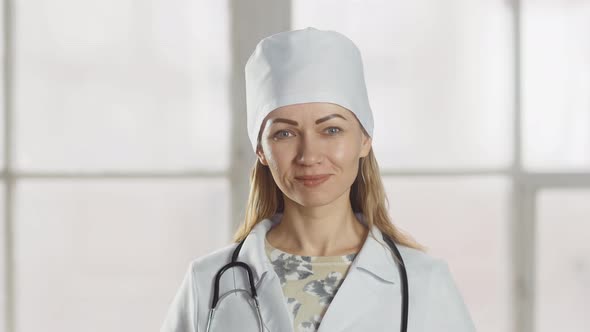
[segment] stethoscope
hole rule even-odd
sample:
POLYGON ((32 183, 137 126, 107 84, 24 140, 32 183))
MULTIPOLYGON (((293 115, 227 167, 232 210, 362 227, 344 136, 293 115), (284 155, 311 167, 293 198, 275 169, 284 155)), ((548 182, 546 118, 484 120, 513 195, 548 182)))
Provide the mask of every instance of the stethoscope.
MULTIPOLYGON (((249 293, 244 289, 236 289, 226 293, 220 300, 219 295, 219 281, 223 273, 227 270, 233 267, 241 267, 245 269, 248 275, 250 287, 250 296, 253 301, 257 316, 260 332, 264 332, 261 314, 256 290, 253 279, 252 271, 248 264, 237 260, 241 248, 246 238, 244 238, 235 249, 232 255, 231 262, 223 266, 217 273, 215 277, 214 290, 211 306, 208 317, 206 332, 210 332, 211 325, 214 317, 218 302, 231 293, 240 292, 249 293)), ((382 234, 384 240, 392 250, 398 259, 398 268, 402 281, 402 300, 400 332, 407 332, 408 310, 408 283, 407 274, 403 260, 393 240, 385 234, 382 234)))

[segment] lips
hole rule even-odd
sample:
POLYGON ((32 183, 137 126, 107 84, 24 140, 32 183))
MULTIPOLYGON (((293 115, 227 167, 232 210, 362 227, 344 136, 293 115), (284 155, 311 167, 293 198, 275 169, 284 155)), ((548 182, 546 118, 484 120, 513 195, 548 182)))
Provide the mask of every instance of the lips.
POLYGON ((295 177, 295 179, 302 180, 318 180, 323 179, 329 176, 331 174, 321 174, 317 175, 313 175, 299 176, 295 177))
POLYGON ((295 177, 296 180, 303 185, 308 188, 313 188, 317 187, 326 182, 330 178, 331 174, 318 174, 316 175, 307 175, 295 177))

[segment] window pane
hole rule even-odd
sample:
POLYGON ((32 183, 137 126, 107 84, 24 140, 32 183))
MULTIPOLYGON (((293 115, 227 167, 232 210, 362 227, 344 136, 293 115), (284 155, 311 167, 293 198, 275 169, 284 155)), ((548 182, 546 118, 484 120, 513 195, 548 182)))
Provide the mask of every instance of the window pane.
POLYGON ((99 1, 79 0, 42 0, 15 2, 15 46, 18 59, 14 66, 15 84, 14 97, 16 146, 15 161, 19 170, 151 170, 218 169, 227 167, 229 152, 229 31, 227 1, 142 1, 120 0, 99 1))
POLYGON ((522 60, 523 148, 523 161, 526 168, 536 171, 590 170, 590 0, 572 1, 551 1, 525 0, 522 4, 522 60))
MULTIPOLYGON (((5 211, 5 199, 4 190, 0 190, 0 285, 2 285, 0 289, 0 299, 3 299, 0 302, 0 332, 5 332, 6 312, 6 304, 7 299, 6 294, 6 275, 8 271, 5 258, 6 252, 6 244, 5 240, 6 238, 5 227, 6 227, 5 223, 6 221, 4 217, 5 211)), ((0 188, 4 189, 5 181, 0 181, 0 188)))
POLYGON ((511 261, 509 257, 509 234, 508 225, 510 188, 508 180, 502 177, 444 178, 394 178, 388 177, 385 184, 390 206, 390 214, 395 224, 415 238, 419 243, 429 248, 428 254, 446 260, 468 307, 478 331, 483 332, 511 331, 512 325, 510 321, 511 299, 509 266, 511 261))
MULTIPOLYGON (((5 135, 4 131, 5 125, 5 114, 6 110, 4 106, 5 104, 4 87, 6 80, 6 74, 4 69, 5 50, 5 43, 0 43, 0 58, 3 60, 0 64, 0 74, 4 79, 0 81, 0 167, 5 168, 5 160, 4 156, 5 152, 5 135)), ((0 6, 0 33, 3 37, 5 32, 4 29, 4 6, 0 6)), ((3 318, 3 314, 0 314, 0 322, 4 321, 3 318)), ((4 327, 0 326, 0 332, 3 332, 4 327)))
POLYGON ((590 331, 590 318, 588 314, 590 306, 590 243, 588 239, 590 232, 590 189, 568 190, 544 190, 539 193, 537 205, 536 298, 536 331, 541 332, 557 331, 580 332, 590 331))
POLYGON ((152 331, 160 325, 190 260, 229 243, 230 230, 228 197, 229 185, 226 179, 181 180, 28 180, 17 184, 15 218, 16 271, 18 278, 16 286, 16 316, 17 332, 34 331, 92 332, 117 331, 152 331))
POLYGON ((506 167, 511 163, 513 114, 513 64, 511 3, 503 0, 485 1, 454 0, 448 1, 425 0, 413 1, 327 1, 300 0, 292 2, 294 28, 303 28, 311 25, 319 28, 339 31, 350 37, 360 48, 364 59, 368 93, 375 118, 374 144, 381 166, 388 169, 473 167, 477 168, 506 167))

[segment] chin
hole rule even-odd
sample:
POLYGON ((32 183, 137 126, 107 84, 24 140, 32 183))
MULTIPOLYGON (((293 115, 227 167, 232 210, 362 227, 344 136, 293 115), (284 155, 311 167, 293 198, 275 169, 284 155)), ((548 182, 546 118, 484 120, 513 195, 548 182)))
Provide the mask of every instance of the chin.
POLYGON ((296 201, 296 203, 302 206, 304 206, 309 208, 322 206, 327 205, 333 202, 335 200, 323 200, 325 201, 319 200, 313 200, 308 199, 304 200, 296 201))
POLYGON ((293 201, 302 206, 307 207, 318 207, 327 205, 335 201, 338 197, 334 195, 328 195, 325 193, 306 193, 308 194, 298 195, 293 201))

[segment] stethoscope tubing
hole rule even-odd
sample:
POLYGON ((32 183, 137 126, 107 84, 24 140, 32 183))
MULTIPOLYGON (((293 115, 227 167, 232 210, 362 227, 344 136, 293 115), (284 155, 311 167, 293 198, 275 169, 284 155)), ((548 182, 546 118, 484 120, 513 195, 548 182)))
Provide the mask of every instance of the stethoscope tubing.
MULTIPOLYGON (((224 272, 233 267, 240 267, 246 270, 248 275, 250 290, 249 294, 252 298, 260 328, 260 332, 264 332, 263 323, 259 305, 258 299, 251 268, 245 263, 237 260, 241 248, 246 238, 244 238, 233 251, 230 263, 226 264, 216 273, 214 287, 214 292, 206 328, 206 332, 210 332, 211 325, 214 317, 216 308, 219 300, 219 280, 224 272)), ((383 239, 393 251, 398 260, 397 264, 402 283, 402 303, 400 329, 401 332, 407 332, 408 316, 409 310, 409 296, 407 272, 405 266, 405 264, 399 251, 393 240, 385 234, 382 234, 383 239)), ((239 290, 246 292, 245 290, 239 290)))
POLYGON ((402 282, 402 311, 400 331, 403 332, 407 332, 409 299, 408 281, 406 267, 405 269, 405 264, 399 251, 393 240, 384 234, 381 234, 384 240, 394 252, 394 253, 399 260, 397 264, 400 275, 402 282))

